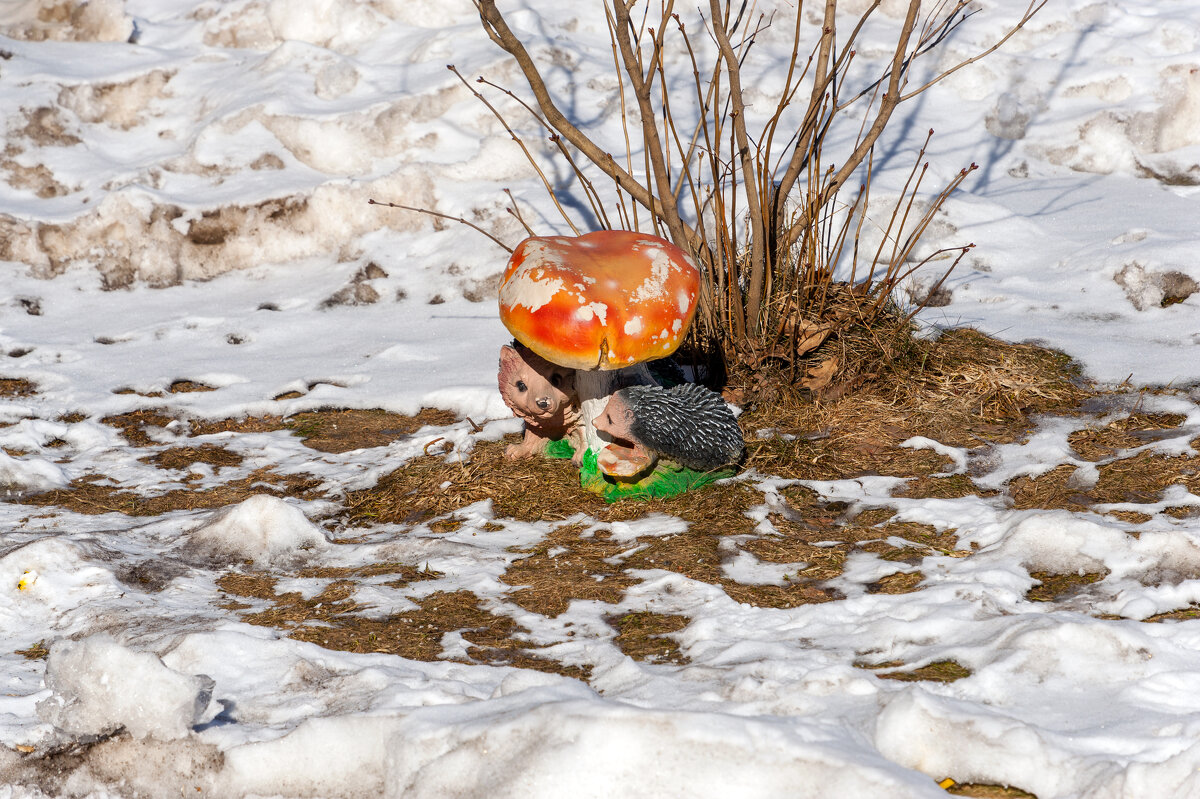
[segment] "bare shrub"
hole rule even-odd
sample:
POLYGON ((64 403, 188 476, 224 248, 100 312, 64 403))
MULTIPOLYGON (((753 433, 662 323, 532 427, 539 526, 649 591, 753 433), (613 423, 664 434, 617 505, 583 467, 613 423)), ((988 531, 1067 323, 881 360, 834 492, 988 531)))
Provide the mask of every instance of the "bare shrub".
MULTIPOLYGON (((955 29, 969 20, 968 0, 885 4, 824 0, 818 25, 805 20, 805 3, 796 3, 790 60, 770 62, 751 59, 756 42, 778 21, 756 12, 749 4, 712 0, 685 21, 672 0, 660 0, 657 10, 631 0, 608 0, 604 5, 623 121, 623 142, 594 139, 563 111, 570 103, 547 84, 541 65, 493 0, 474 0, 487 35, 516 60, 533 101, 478 78, 524 106, 546 131, 575 174, 596 219, 606 228, 650 229, 689 251, 707 276, 694 333, 698 343, 716 343, 724 358, 750 366, 790 364, 793 381, 812 380, 812 367, 797 361, 848 326, 868 326, 883 317, 906 326, 912 315, 897 311, 892 293, 917 270, 934 259, 951 262, 941 278, 927 283, 926 298, 942 296, 941 284, 972 244, 915 257, 916 245, 945 201, 976 166, 968 165, 937 191, 927 189, 924 144, 877 242, 869 247, 863 228, 870 199, 876 147, 895 110, 957 70, 994 51, 1032 18, 1046 0, 1031 0, 993 44, 956 63, 923 69, 955 29), (851 70, 860 36, 876 12, 887 14, 894 37, 890 58, 873 76, 851 70), (600 199, 610 182, 617 192, 615 203, 600 199), (852 200, 842 199, 843 188, 857 184, 852 200)), ((523 149, 570 226, 578 231, 524 141, 480 91, 474 90, 523 149)), ((820 383, 826 385, 839 362, 826 358, 820 383)))

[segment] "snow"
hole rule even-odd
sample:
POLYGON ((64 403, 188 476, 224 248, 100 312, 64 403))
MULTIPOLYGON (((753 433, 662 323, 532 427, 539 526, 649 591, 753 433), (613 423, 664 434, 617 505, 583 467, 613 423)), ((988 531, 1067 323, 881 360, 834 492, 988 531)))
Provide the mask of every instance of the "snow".
POLYGON ((309 521, 301 510, 281 499, 268 495, 256 495, 240 503, 215 512, 199 526, 187 533, 190 549, 227 561, 242 559, 269 565, 283 565, 299 557, 327 548, 329 543, 324 531, 309 521))
MULTIPOLYGON (((1140 394, 1080 417, 1040 420, 1028 439, 972 451, 939 443, 936 430, 905 443, 946 457, 945 478, 970 478, 979 493, 954 499, 904 498, 904 477, 863 477, 801 484, 851 515, 879 507, 954 535, 971 557, 925 556, 920 591, 871 594, 868 584, 915 567, 855 551, 835 584, 844 600, 784 609, 741 604, 719 587, 664 569, 640 569, 617 603, 575 600, 556 618, 514 604, 505 568, 567 524, 620 544, 613 565, 687 530, 687 521, 660 514, 605 525, 580 513, 558 522, 505 519, 486 501, 458 511, 451 533, 422 524, 369 526, 343 538, 324 523, 342 492, 365 487, 432 446, 465 460, 476 443, 519 431, 495 388, 498 347, 510 338, 498 319, 495 294, 507 254, 474 230, 366 201, 398 202, 468 219, 512 245, 524 234, 505 207, 515 203, 541 233, 570 234, 519 147, 445 65, 518 88, 518 71, 487 38, 467 0, 93 0, 81 5, 22 0, 0 9, 0 100, 7 113, 0 185, 0 376, 37 386, 0 407, 0 798, 201 794, 217 796, 590 797, 944 796, 937 779, 1016 785, 1043 798, 1200 796, 1200 621, 1143 624, 1150 616, 1200 603, 1200 520, 1200 498, 1182 486, 1081 512, 1012 509, 988 491, 1068 465, 1077 489, 1096 484, 1097 465, 1076 455, 1068 437, 1139 411, 1183 416, 1177 428, 1120 453, 1194 457, 1200 419, 1200 275, 1194 247, 1200 200, 1200 1, 1059 0, 996 54, 959 72, 900 112, 877 159, 879 200, 898 191, 927 127, 936 129, 926 158, 943 181, 971 162, 981 164, 934 220, 925 248, 977 245, 946 283, 951 302, 919 316, 929 330, 960 325, 1064 349, 1101 383, 1179 388, 1173 395, 1140 394), (398 561, 434 574, 397 590, 386 575, 358 583, 353 598, 377 619, 439 593, 470 589, 489 611, 516 621, 559 662, 591 669, 588 682, 514 667, 334 651, 241 621, 215 580, 247 559, 262 567, 347 569, 398 561), (131 446, 102 417, 151 409, 192 421, 329 409, 452 410, 460 421, 424 428, 385 447, 317 453, 286 431, 187 436, 177 423, 149 429, 149 447, 131 446), (262 468, 316 478, 326 499, 303 502, 262 494, 220 510, 178 510, 153 518, 24 506, 10 501, 88 476, 148 496, 187 485, 203 489, 262 468), (687 659, 683 665, 634 661, 620 651, 608 618, 647 611, 688 617, 672 638, 687 659), (144 456, 178 444, 218 444, 243 458, 239 466, 197 466, 166 476, 144 456), (950 659, 972 671, 952 684, 892 682, 861 666, 903 662, 909 669, 950 659), (1049 605, 1026 599, 1038 571, 1100 575, 1083 593, 1049 605), (43 661, 17 655, 42 641, 51 652, 43 661), (1117 523, 1112 512, 1140 513, 1144 521, 1117 523), (172 394, 178 380, 211 390, 172 394)), ((510 15, 589 134, 623 141, 604 20, 573 4, 530 2, 510 15)), ((566 204, 587 223, 582 194, 543 136, 495 95, 566 204)), ((765 562, 723 541, 722 578, 746 585, 783 585, 806 564, 765 562)), ((989 3, 946 43, 945 66, 996 35, 1012 4, 989 3)), ((757 535, 770 536, 788 481, 750 471, 737 478, 762 498, 750 514, 757 535)), ((768 62, 790 48, 790 26, 777 24, 762 34, 758 57, 768 62)), ((296 575, 275 587, 311 600, 332 580, 296 575)), ((863 70, 888 54, 873 28, 856 56, 863 70)), ((780 75, 747 89, 763 105, 780 75)), ((441 643, 464 658, 469 644, 456 632, 441 643)), ((900 3, 883 3, 883 19, 894 24, 900 3)))
POLYGON ((200 720, 210 701, 214 681, 205 675, 185 675, 167 668, 158 657, 150 653, 134 651, 121 645, 108 634, 102 633, 76 641, 64 641, 56 646, 46 665, 45 684, 52 694, 37 704, 37 716, 62 732, 74 736, 98 736, 123 727, 135 738, 153 737, 160 740, 172 740, 186 737, 200 720))

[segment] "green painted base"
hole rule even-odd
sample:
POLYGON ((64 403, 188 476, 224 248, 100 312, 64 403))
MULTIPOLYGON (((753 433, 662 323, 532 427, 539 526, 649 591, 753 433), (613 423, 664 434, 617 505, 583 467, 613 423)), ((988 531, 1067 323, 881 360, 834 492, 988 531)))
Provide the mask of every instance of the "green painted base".
POLYGON ((556 440, 548 441, 545 446, 544 453, 546 457, 557 459, 569 459, 573 457, 574 453, 573 449, 570 443, 566 438, 556 440))
MULTIPOLYGON (((690 469, 671 461, 660 461, 646 477, 636 481, 619 480, 605 474, 598 469, 596 454, 589 449, 584 456, 580 475, 581 487, 600 495, 609 503, 625 499, 669 498, 736 474, 735 469, 724 469, 711 472, 701 472, 690 469)), ((561 439, 548 442, 544 450, 546 457, 558 459, 570 459, 575 454, 568 440, 561 439)))
POLYGON ((597 466, 597 457, 593 451, 589 450, 585 453, 580 474, 581 484, 584 489, 600 494, 609 503, 625 499, 671 498, 735 474, 734 469, 726 469, 709 472, 700 472, 682 466, 674 462, 661 460, 647 476, 637 481, 618 480, 601 472, 597 466))

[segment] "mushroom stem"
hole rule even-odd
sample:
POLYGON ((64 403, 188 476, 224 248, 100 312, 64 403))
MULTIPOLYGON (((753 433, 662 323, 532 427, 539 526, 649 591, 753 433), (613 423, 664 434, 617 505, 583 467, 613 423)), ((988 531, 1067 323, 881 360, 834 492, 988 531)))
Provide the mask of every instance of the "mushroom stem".
POLYGON ((584 441, 586 448, 598 454, 611 440, 596 430, 594 420, 603 411, 612 393, 621 388, 633 385, 651 385, 656 383, 645 363, 640 363, 633 366, 618 370, 580 370, 576 372, 576 389, 580 403, 581 419, 584 431, 584 441))

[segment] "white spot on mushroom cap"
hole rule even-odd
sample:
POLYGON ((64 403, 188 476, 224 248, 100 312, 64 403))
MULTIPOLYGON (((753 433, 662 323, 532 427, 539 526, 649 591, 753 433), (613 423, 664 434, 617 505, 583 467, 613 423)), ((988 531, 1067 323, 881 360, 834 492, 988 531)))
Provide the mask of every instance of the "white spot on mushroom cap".
POLYGON ((623 330, 626 335, 635 336, 643 330, 643 323, 640 316, 634 316, 625 323, 623 330))
POLYGON ((651 264, 650 273, 642 283, 631 293, 630 298, 632 302, 643 302, 663 296, 672 271, 678 268, 665 250, 658 246, 645 246, 641 248, 651 257, 651 264))
POLYGON ((563 262, 561 253, 554 249, 548 248, 544 242, 534 240, 527 242, 523 249, 524 261, 503 284, 499 292, 500 305, 510 307, 525 306, 533 313, 551 301, 566 286, 563 280, 548 273, 544 266, 560 266, 563 262))
MULTIPOLYGON (((548 304, 557 294, 565 288, 563 281, 555 277, 546 277, 538 279, 527 273, 517 272, 500 288, 499 297, 501 305, 509 307, 524 306, 533 312, 548 304)), ((537 270, 543 274, 542 270, 537 270)))
POLYGON ((594 316, 599 318, 601 324, 605 324, 608 310, 607 304, 599 302, 594 302, 579 306, 574 315, 578 320, 586 322, 591 320, 594 316))

